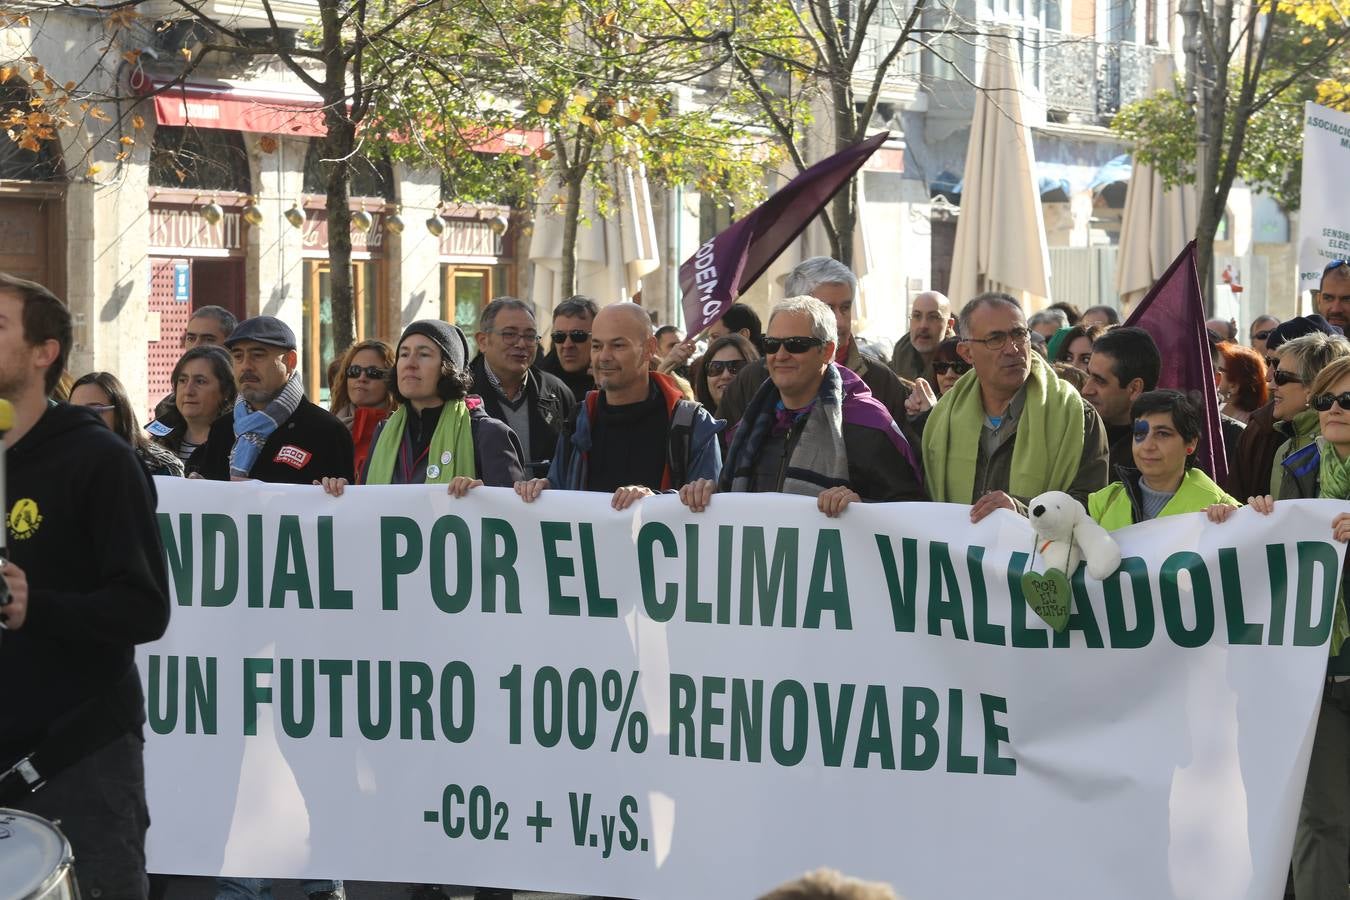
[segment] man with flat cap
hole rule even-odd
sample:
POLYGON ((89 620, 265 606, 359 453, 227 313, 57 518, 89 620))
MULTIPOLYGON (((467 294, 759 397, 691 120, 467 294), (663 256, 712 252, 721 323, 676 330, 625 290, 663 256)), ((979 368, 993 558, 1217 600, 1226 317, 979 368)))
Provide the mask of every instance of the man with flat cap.
POLYGON ((239 395, 233 410, 214 422, 206 444, 199 452, 204 458, 200 476, 214 480, 253 480, 271 483, 312 484, 324 477, 341 477, 354 482, 354 452, 351 434, 339 419, 306 399, 297 368, 296 338, 287 324, 272 316, 258 316, 241 322, 223 343, 231 355, 239 395))

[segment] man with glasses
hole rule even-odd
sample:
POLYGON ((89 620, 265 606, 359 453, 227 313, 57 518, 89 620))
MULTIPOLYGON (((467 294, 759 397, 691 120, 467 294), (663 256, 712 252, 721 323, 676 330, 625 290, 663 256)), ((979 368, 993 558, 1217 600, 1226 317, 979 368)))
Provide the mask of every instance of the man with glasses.
POLYGON ((480 353, 468 366, 473 380, 471 392, 480 396, 489 415, 504 422, 516 433, 524 453, 523 463, 527 473, 539 477, 547 472, 558 437, 576 407, 573 392, 562 380, 534 366, 541 337, 537 330, 532 305, 516 298, 500 297, 489 303, 482 311, 476 341, 480 353))
POLYGON ((577 403, 583 402, 587 392, 595 389, 595 381, 590 371, 591 329, 598 307, 595 301, 583 295, 573 295, 553 309, 550 352, 538 363, 539 370, 558 378, 570 388, 577 403))
POLYGON ((673 377, 657 372, 656 343, 649 315, 636 303, 624 302, 603 307, 593 322, 592 364, 599 389, 588 394, 577 413, 572 429, 559 439, 547 477, 517 482, 516 491, 526 502, 533 502, 545 488, 611 493, 614 509, 622 509, 653 493, 677 489, 692 479, 717 477, 722 467, 718 435, 722 425, 697 403, 685 400, 673 377))
POLYGON ((1332 260, 1325 268, 1315 299, 1318 312, 1328 323, 1345 331, 1350 325, 1350 260, 1344 259, 1332 260))
POLYGON ((1031 348, 1030 335, 1021 306, 1008 294, 986 292, 967 303, 958 318, 959 355, 974 366, 976 379, 963 379, 941 398, 925 425, 922 454, 929 491, 936 501, 972 504, 971 521, 976 523, 1000 507, 1025 515, 1028 500, 1049 490, 1065 491, 1085 505, 1088 496, 1108 483, 1108 452, 1104 427, 1098 413, 1068 382, 1061 380, 1031 348))
POLYGON ((914 297, 911 307, 909 332, 896 343, 889 368, 898 376, 913 381, 922 378, 929 384, 934 384, 933 361, 938 345, 954 333, 955 321, 951 315, 950 300, 938 291, 925 291, 914 297))
POLYGON ((1267 341, 1272 331, 1280 325, 1280 320, 1272 315, 1267 314, 1256 317, 1251 324, 1249 332, 1249 344, 1258 353, 1265 357, 1267 350, 1267 341))
POLYGON ((838 336, 835 312, 820 299, 797 295, 774 306, 763 342, 770 378, 757 390, 734 434, 719 484, 711 478, 693 482, 680 490, 681 501, 695 513, 706 509, 714 492, 774 492, 815 496, 819 510, 828 516, 839 516, 851 502, 926 500, 916 454, 885 407, 876 400, 858 376, 835 362, 838 336))
POLYGON ((1151 335, 1141 327, 1114 328, 1101 336, 1094 342, 1087 370, 1087 382, 1081 392, 1084 399, 1093 405, 1104 423, 1109 450, 1110 479, 1118 479, 1118 468, 1133 468, 1134 420, 1131 410, 1134 403, 1141 395, 1156 389, 1161 367, 1160 353, 1151 335))

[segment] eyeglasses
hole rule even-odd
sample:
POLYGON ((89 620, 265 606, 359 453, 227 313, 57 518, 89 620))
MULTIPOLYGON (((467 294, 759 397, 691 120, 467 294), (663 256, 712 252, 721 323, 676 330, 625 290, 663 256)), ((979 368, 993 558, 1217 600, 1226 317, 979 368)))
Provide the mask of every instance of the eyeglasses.
POLYGON ((724 372, 734 376, 745 366, 746 360, 712 360, 707 365, 708 372, 711 377, 716 377, 724 373, 724 372))
POLYGON ((591 338, 591 332, 579 329, 575 329, 568 331, 552 331, 551 338, 553 345, 563 344, 569 337, 573 344, 580 345, 589 343, 591 338))
POLYGON ((807 336, 795 336, 783 338, 774 338, 765 336, 761 339, 765 356, 776 354, 781 347, 786 348, 790 354, 801 354, 824 345, 825 341, 819 338, 807 336))
POLYGON ((521 342, 532 344, 538 344, 541 340, 541 335, 532 331, 520 331, 513 329, 509 329, 498 331, 491 329, 486 329, 484 333, 498 335, 504 343, 509 345, 521 342))
POLYGON ((935 375, 945 375, 949 370, 959 376, 964 374, 972 368, 970 364, 963 362, 933 362, 933 368, 935 375))
POLYGON ((1274 372, 1273 380, 1276 385, 1285 386, 1291 384, 1303 384, 1303 380, 1296 374, 1283 370, 1278 370, 1274 372))
POLYGON ((1251 334, 1251 340, 1267 340, 1274 329, 1268 329, 1260 331, 1251 334))
POLYGON ((1338 395, 1324 394, 1318 395, 1312 398, 1311 403, 1314 409, 1320 412, 1327 412, 1332 408, 1333 404, 1338 406, 1344 411, 1350 411, 1350 392, 1344 392, 1338 395))
POLYGON ((363 367, 356 365, 351 365, 346 369, 346 374, 349 379, 355 379, 359 378, 364 374, 365 377, 372 380, 382 380, 386 378, 387 374, 387 370, 379 367, 371 366, 363 367))
POLYGON ((983 344, 989 351, 998 351, 1003 349, 1010 340, 1017 345, 1025 346, 1030 339, 1030 331, 1025 328, 1016 328, 1006 332, 1000 331, 992 332, 984 338, 965 338, 965 342, 983 344))

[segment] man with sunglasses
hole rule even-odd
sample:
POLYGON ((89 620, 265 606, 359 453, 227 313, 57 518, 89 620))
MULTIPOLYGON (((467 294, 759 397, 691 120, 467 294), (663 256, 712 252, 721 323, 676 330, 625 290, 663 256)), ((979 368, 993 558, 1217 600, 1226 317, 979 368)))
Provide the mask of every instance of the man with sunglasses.
POLYGON ((1332 260, 1325 268, 1320 285, 1315 297, 1318 313, 1332 325, 1344 330, 1350 326, 1350 260, 1344 259, 1332 260))
POLYGON ((468 366, 473 380, 471 393, 481 396, 488 415, 506 423, 517 434, 524 456, 522 462, 528 475, 541 476, 547 472, 557 440, 577 406, 573 392, 562 380, 536 367, 535 362, 541 337, 536 328, 533 307, 524 301, 509 297, 499 297, 487 304, 480 316, 480 326, 475 338, 480 353, 468 366))
POLYGON ((550 352, 538 362, 539 371, 558 377, 571 390, 577 403, 582 402, 589 391, 595 389, 595 382, 590 370, 591 330, 598 306, 594 300, 582 295, 574 295, 556 306, 553 311, 550 352))
POLYGON ((972 504, 971 522, 978 522, 999 507, 1025 515, 1028 500, 1051 489, 1067 492, 1085 506, 1088 495, 1108 484, 1108 452, 1104 428, 1099 414, 1068 382, 1060 380, 1031 347, 1030 335, 1020 303, 1005 293, 985 293, 968 302, 958 318, 959 354, 974 367, 976 379, 965 378, 942 397, 926 422, 923 441, 923 459, 928 488, 935 501, 972 504))
POLYGON ((1134 417, 1131 412, 1134 402, 1143 394, 1156 389, 1161 367, 1160 353, 1151 335, 1141 327, 1128 327, 1109 330, 1094 341, 1087 371, 1087 381, 1081 394, 1097 411, 1105 426, 1109 452, 1110 472, 1133 467, 1134 417))
POLYGON ((763 342, 770 378, 757 391, 735 431, 719 483, 709 478, 693 482, 680 490, 681 501, 695 513, 706 509, 714 492, 774 492, 816 496, 819 511, 837 517, 852 502, 926 500, 916 454, 891 416, 853 372, 834 361, 838 339, 834 311, 817 298, 798 295, 774 306, 763 342))
POLYGON ((1264 357, 1267 350, 1267 341, 1272 331, 1280 325, 1280 319, 1272 315, 1267 314, 1256 317, 1251 324, 1249 332, 1249 345, 1264 357))

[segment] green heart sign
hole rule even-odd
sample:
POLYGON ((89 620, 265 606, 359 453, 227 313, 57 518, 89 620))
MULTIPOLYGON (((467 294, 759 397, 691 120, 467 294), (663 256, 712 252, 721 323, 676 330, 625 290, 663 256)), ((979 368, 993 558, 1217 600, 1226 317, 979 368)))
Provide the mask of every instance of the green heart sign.
POLYGON ((1028 605, 1057 633, 1062 632, 1067 625, 1072 597, 1071 587, 1064 573, 1055 569, 1051 569, 1044 573, 1028 572, 1022 575, 1021 584, 1024 597, 1028 605))

